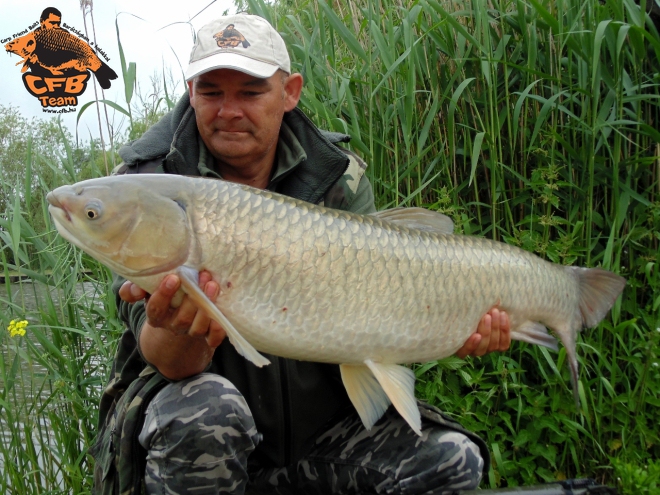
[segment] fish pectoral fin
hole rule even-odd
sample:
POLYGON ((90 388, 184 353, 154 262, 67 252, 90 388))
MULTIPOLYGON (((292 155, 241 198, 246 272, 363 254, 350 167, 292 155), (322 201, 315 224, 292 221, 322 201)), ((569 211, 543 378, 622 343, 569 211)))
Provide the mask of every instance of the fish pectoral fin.
POLYGON ((413 207, 399 207, 377 212, 371 215, 386 221, 392 222, 406 227, 431 232, 443 234, 452 234, 454 230, 454 223, 449 217, 443 214, 423 208, 413 207))
POLYGON ((357 411, 366 429, 370 430, 375 423, 384 413, 389 406, 391 402, 371 370, 365 364, 340 364, 340 370, 343 382, 350 399, 357 411))
POLYGON ((205 311, 209 317, 221 325, 227 334, 231 343, 236 349, 238 353, 259 367, 270 364, 270 361, 262 355, 244 338, 219 309, 211 302, 198 285, 198 280, 199 274, 197 270, 184 266, 180 266, 176 271, 181 281, 181 285, 184 290, 197 306, 205 311))
POLYGON ((414 432, 421 436, 421 418, 414 392, 415 376, 412 370, 400 365, 377 363, 367 359, 365 363, 372 372, 396 409, 412 428, 414 432))
POLYGON ((511 338, 517 340, 546 347, 556 351, 558 350, 558 340, 549 334, 547 328, 542 324, 538 322, 526 321, 514 330, 511 330, 511 338))

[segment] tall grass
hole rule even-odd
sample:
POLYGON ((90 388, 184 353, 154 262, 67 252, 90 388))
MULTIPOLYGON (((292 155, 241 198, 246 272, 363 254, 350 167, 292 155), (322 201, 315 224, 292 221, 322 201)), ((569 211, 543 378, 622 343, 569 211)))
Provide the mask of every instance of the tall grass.
POLYGON ((113 348, 114 330, 120 332, 120 325, 114 313, 114 298, 108 289, 111 275, 108 269, 88 259, 56 234, 47 211, 45 193, 55 185, 76 181, 80 178, 101 175, 98 169, 80 171, 73 162, 72 150, 67 143, 66 152, 56 164, 40 155, 27 157, 27 182, 17 187, 3 182, 3 195, 13 198, 0 220, 0 254, 5 282, 0 300, 0 461, 0 492, 10 494, 69 493, 89 493, 91 486, 91 467, 86 453, 95 436, 98 404, 102 388, 106 381, 113 348), (7 329, 12 321, 28 321, 25 336, 11 336, 7 329), (38 185, 31 184, 33 162, 42 173, 47 168, 54 172, 49 183, 44 180, 45 173, 37 175, 38 185), (38 220, 28 217, 32 202, 39 204, 41 211, 38 220), (32 222, 41 226, 46 222, 42 232, 35 232, 32 222), (24 277, 17 283, 10 283, 11 277, 24 277))
MULTIPOLYGON (((352 134, 352 146, 370 162, 368 172, 380 208, 402 205, 426 206, 450 215, 461 233, 486 236, 523 247, 557 263, 604 267, 627 276, 628 286, 609 317, 595 329, 585 330, 579 341, 581 410, 573 404, 565 355, 515 342, 510 352, 464 361, 453 358, 417 366, 419 396, 439 406, 488 441, 494 461, 483 487, 511 486, 587 475, 622 487, 624 493, 653 493, 660 476, 660 455, 659 286, 660 201, 657 67, 660 43, 655 27, 633 1, 559 0, 502 1, 294 0, 268 5, 260 0, 247 0, 250 10, 271 20, 288 40, 294 68, 306 77, 301 107, 322 127, 352 134)), ((8 295, 0 303, 0 424, 5 433, 0 436, 0 490, 4 493, 88 493, 91 488, 91 459, 86 454, 94 435, 98 401, 120 328, 108 289, 109 271, 70 246, 53 232, 43 194, 58 185, 102 174, 96 146, 81 151, 65 141, 62 156, 45 156, 27 147, 23 184, 2 183, 5 211, 0 216, 0 254, 4 275, 19 272, 31 280, 6 287, 8 295), (11 320, 29 320, 26 337, 10 337, 6 329, 11 320)), ((110 105, 131 118, 131 137, 145 129, 142 120, 130 108, 135 72, 122 56, 127 89, 126 106, 110 105)))

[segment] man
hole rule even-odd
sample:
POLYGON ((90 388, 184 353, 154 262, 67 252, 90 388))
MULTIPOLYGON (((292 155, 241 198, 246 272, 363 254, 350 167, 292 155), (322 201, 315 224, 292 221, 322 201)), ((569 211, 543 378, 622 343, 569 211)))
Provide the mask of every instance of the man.
POLYGON ((57 9, 53 7, 48 7, 42 11, 40 18, 40 29, 61 29, 61 12, 57 9))
MULTIPOLYGON (((423 493, 431 489, 456 490, 477 487, 489 454, 482 441, 433 409, 421 404, 422 436, 417 436, 392 407, 370 431, 366 431, 343 389, 337 366, 297 361, 268 356, 272 364, 259 369, 237 354, 221 327, 186 299, 175 309, 171 301, 180 284, 177 276, 169 275, 152 295, 121 279, 114 284, 121 318, 129 325, 120 342, 112 378, 101 401, 99 442, 94 446, 96 487, 106 493, 138 493, 144 487, 147 493, 297 493, 423 493)), ((364 173, 365 165, 352 153, 336 145, 348 137, 320 131, 296 108, 301 94, 303 77, 292 72, 284 41, 266 21, 256 16, 236 15, 214 20, 199 31, 186 75, 190 94, 177 104, 177 108, 136 141, 120 152, 125 162, 118 173, 164 172, 214 177, 274 191, 323 205, 367 214, 375 211, 372 190, 364 173), (246 43, 220 43, 227 29, 246 43)), ((508 316, 495 308, 481 322, 478 330, 458 353, 460 357, 507 349, 510 342, 508 316)), ((200 286, 213 301, 221 289, 207 272, 200 273, 200 286)))

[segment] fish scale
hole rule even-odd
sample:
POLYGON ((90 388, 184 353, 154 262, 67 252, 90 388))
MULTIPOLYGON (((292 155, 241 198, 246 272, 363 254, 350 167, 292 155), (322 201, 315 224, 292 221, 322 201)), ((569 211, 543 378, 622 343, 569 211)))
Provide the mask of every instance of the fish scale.
POLYGON ((391 210, 368 216, 328 209, 269 192, 218 180, 147 174, 94 179, 56 189, 48 195, 49 209, 61 235, 147 291, 152 293, 167 274, 176 272, 187 295, 223 326, 236 350, 259 367, 269 363, 258 351, 295 359, 339 364, 346 389, 366 427, 371 427, 391 402, 418 434, 421 423, 414 396, 414 374, 401 364, 435 360, 454 354, 474 331, 481 317, 496 305, 510 315, 512 338, 555 348, 557 344, 544 327, 551 327, 566 347, 574 389, 577 382, 576 333, 585 325, 596 325, 605 315, 625 286, 625 279, 605 270, 563 266, 550 263, 517 247, 481 238, 450 234, 453 227, 447 217, 421 209, 391 210), (196 273, 207 269, 221 289, 214 304, 197 287, 196 273))
POLYGON ((89 45, 67 31, 63 29, 40 29, 35 31, 35 39, 42 44, 46 48, 53 51, 69 51, 79 58, 86 57, 91 57, 94 55, 89 45))

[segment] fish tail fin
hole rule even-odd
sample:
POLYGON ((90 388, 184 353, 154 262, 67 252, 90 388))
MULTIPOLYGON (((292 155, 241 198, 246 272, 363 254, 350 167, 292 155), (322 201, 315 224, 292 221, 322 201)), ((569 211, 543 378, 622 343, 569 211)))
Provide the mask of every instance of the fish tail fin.
MULTIPOLYGON (((578 307, 573 317, 562 325, 552 328, 559 337, 566 351, 571 377, 571 381, 576 407, 579 407, 578 370, 579 372, 576 345, 577 335, 583 326, 590 327, 596 326, 606 315, 622 291, 626 283, 624 278, 611 272, 598 268, 564 267, 577 278, 579 293, 578 307)), ((511 331, 511 338, 557 350, 557 340, 549 334, 546 327, 538 322, 526 321, 511 331)))
POLYGON ((111 85, 110 81, 115 79, 118 77, 114 70, 101 60, 101 65, 94 73, 99 84, 103 89, 109 89, 111 85))
POLYGON ((595 326, 603 319, 625 287, 626 279, 618 275, 603 269, 597 268, 567 267, 578 278, 580 295, 579 302, 579 309, 583 326, 591 328, 595 326))
POLYGON ((577 279, 579 287, 579 301, 573 321, 568 323, 563 329, 556 329, 566 350, 571 374, 571 381, 576 407, 579 407, 580 402, 579 398, 578 365, 576 345, 577 333, 584 327, 590 328, 595 326, 603 319, 625 287, 626 282, 625 278, 603 269, 598 268, 566 267, 577 279))

